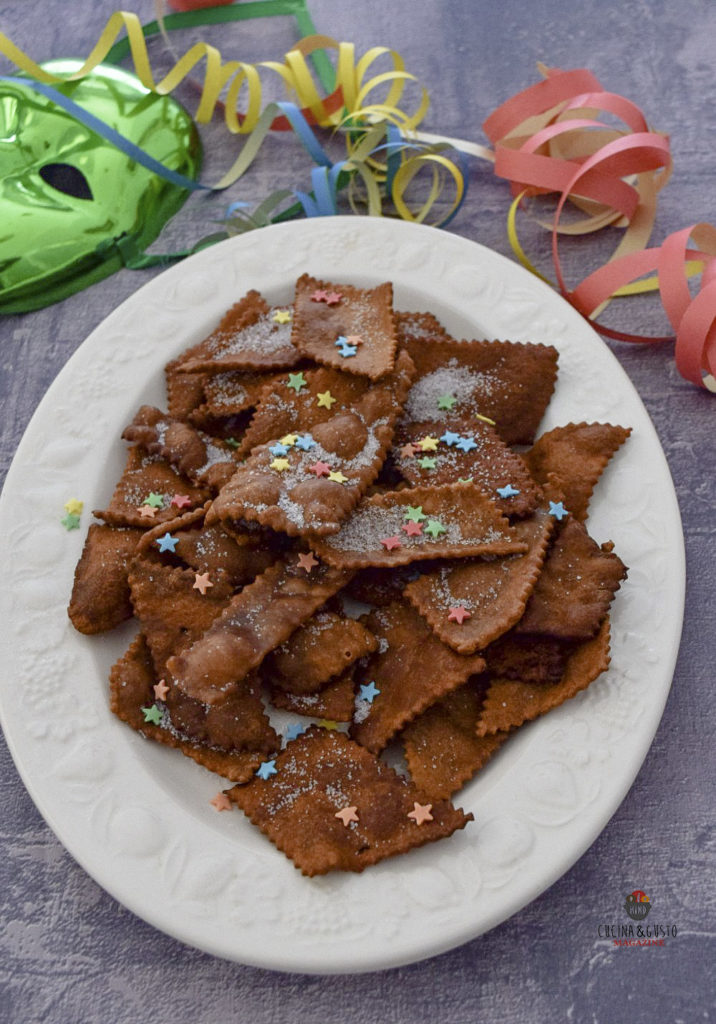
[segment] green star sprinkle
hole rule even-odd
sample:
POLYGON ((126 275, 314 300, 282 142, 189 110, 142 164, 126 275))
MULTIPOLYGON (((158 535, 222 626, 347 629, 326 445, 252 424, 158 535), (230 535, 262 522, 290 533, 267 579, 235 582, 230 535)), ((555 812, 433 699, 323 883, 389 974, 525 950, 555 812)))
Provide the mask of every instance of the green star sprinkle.
POLYGON ((419 464, 420 468, 427 469, 436 469, 436 459, 428 456, 425 456, 419 460, 419 464))
POLYGON ((232 436, 225 439, 226 445, 233 449, 238 449, 240 442, 238 441, 232 436))
POLYGON ((424 533, 429 534, 434 539, 447 531, 446 527, 445 527, 436 520, 429 520, 428 524, 424 528, 424 533))
POLYGON ((80 528, 80 516, 72 513, 67 513, 60 521, 63 526, 69 531, 80 528))
POLYGON ((437 402, 437 406, 439 410, 451 410, 457 402, 457 400, 454 396, 446 394, 438 397, 437 402))
POLYGON ((473 483, 474 478, 471 476, 472 477, 462 478, 458 478, 458 482, 460 483, 467 484, 473 483))
POLYGON ((149 496, 144 500, 143 504, 158 508, 162 508, 164 504, 164 496, 155 492, 150 492, 149 496))
POLYGON ((151 706, 141 709, 144 715, 144 719, 145 723, 151 723, 156 725, 160 724, 162 717, 162 713, 158 706, 155 704, 151 706))
POLYGON ((426 514, 422 512, 422 506, 414 506, 408 505, 404 514, 404 519, 413 522, 419 522, 427 518, 426 514))
POLYGON ((290 373, 288 379, 287 386, 294 389, 298 393, 303 387, 307 386, 303 372, 299 372, 294 374, 290 373))

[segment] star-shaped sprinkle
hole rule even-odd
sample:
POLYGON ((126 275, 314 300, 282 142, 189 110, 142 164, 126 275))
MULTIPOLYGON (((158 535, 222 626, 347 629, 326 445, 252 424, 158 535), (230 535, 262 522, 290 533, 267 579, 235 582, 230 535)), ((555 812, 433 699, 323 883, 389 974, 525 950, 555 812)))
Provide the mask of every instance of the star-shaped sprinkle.
POLYGON ((213 583, 209 580, 209 572, 203 573, 195 573, 195 581, 192 589, 197 589, 202 595, 206 594, 207 589, 213 587, 213 583))
POLYGON ((520 490, 515 488, 510 484, 508 484, 503 487, 498 487, 496 490, 497 494, 502 498, 507 498, 518 495, 520 494, 520 490))
POLYGON ((415 506, 407 505, 406 510, 404 514, 404 518, 409 521, 416 522, 420 522, 426 519, 427 515, 423 511, 421 506, 415 506))
POLYGON ((381 545, 388 551, 398 548, 402 546, 402 542, 398 536, 392 536, 380 540, 381 545))
POLYGON ((332 396, 330 390, 317 394, 317 404, 319 408, 323 407, 330 410, 337 399, 332 396))
POLYGON ((155 540, 157 544, 160 552, 169 551, 174 552, 177 544, 178 544, 178 538, 174 537, 168 532, 155 540))
POLYGON ((421 449, 416 445, 412 443, 408 443, 401 447, 400 452, 401 457, 406 458, 410 458, 417 454, 421 449))
POLYGON ((296 441, 296 447, 303 451, 307 451, 316 445, 316 442, 310 434, 306 434, 298 437, 296 441))
POLYGON ((231 800, 225 792, 219 791, 209 802, 215 808, 217 812, 231 811, 233 807, 231 800))
POLYGON ((311 301, 316 302, 325 302, 328 294, 326 290, 317 289, 312 293, 311 297, 311 301))
POLYGON ((137 509, 141 518, 146 519, 151 519, 155 518, 158 511, 156 507, 144 504, 137 509))
POLYGON ((170 504, 178 509, 191 507, 193 503, 189 495, 177 493, 173 495, 170 504))
POLYGON ((555 517, 559 521, 566 517, 569 513, 561 501, 556 503, 550 500, 549 505, 549 514, 555 517))
POLYGON ((304 725, 299 722, 295 722, 287 726, 283 734, 286 742, 292 741, 305 732, 306 728, 304 725))
POLYGON ((305 380, 304 373, 301 371, 297 373, 289 373, 287 387, 294 389, 297 394, 303 387, 307 386, 307 382, 305 380))
POLYGON ((170 688, 162 678, 157 684, 154 684, 153 689, 156 699, 159 700, 164 701, 170 688))
POLYGON ((149 707, 142 707, 141 710, 144 716, 145 723, 151 723, 156 725, 160 724, 162 717, 162 712, 155 703, 149 707))
POLYGON ((447 528, 436 520, 430 519, 424 529, 425 533, 430 535, 434 539, 435 539, 442 534, 447 532, 447 528))
POLYGON ((461 437, 459 441, 455 444, 462 452, 468 452, 477 448, 478 446, 473 437, 461 437))
POLYGON ((293 434, 287 434, 280 439, 280 443, 286 446, 291 447, 295 445, 298 439, 299 435, 293 434))
POLYGON ((339 724, 336 720, 321 719, 317 723, 319 727, 323 728, 329 731, 334 731, 338 730, 339 724))
POLYGON ((290 450, 288 446, 279 442, 277 442, 269 447, 269 451, 273 456, 278 457, 282 457, 287 455, 290 450))
POLYGON ((408 817, 414 820, 417 825, 420 825, 425 822, 434 820, 431 812, 432 808, 432 804, 421 805, 417 802, 414 802, 414 810, 408 813, 408 817))
POLYGON ((346 358, 354 356, 357 354, 357 347, 344 343, 339 349, 339 353, 342 357, 346 358))
POLYGON ((457 444, 460 439, 460 435, 454 432, 450 431, 446 431, 439 439, 446 444, 451 447, 457 444))
POLYGON ((84 504, 83 502, 77 499, 69 499, 64 505, 64 509, 67 514, 72 515, 80 516, 83 510, 84 504))
POLYGON ((317 461, 317 462, 308 467, 309 472, 314 473, 318 477, 326 476, 331 472, 330 465, 320 460, 317 461))
POLYGON ((281 324, 285 324, 291 322, 292 318, 291 312, 288 310, 276 310, 272 316, 272 320, 276 323, 281 324))
POLYGON ((409 536, 417 536, 422 534, 422 526, 420 523, 413 521, 409 521, 401 526, 401 529, 409 536))
POLYGON ((425 456, 419 460, 419 464, 420 468, 427 469, 436 469, 436 459, 428 456, 425 456))
POLYGON ((329 306, 338 304, 342 298, 342 294, 338 292, 328 292, 324 300, 329 306))
POLYGON ((286 458, 274 458, 270 464, 270 468, 271 468, 278 472, 284 472, 290 468, 290 461, 286 458))
POLYGON ((260 765, 255 774, 259 777, 265 780, 269 778, 273 775, 277 774, 277 770, 275 766, 275 758, 264 762, 260 765))
POLYGON ((164 504, 164 496, 155 492, 151 492, 144 500, 144 504, 157 508, 163 508, 164 504))
POLYGON ((457 402, 457 399, 452 395, 445 394, 438 397, 437 402, 437 408, 440 410, 451 410, 457 402))
POLYGON ((332 471, 328 473, 328 480, 340 483, 344 483, 348 481, 348 478, 340 471, 332 471))
POLYGON ((351 345, 358 346, 363 344, 363 337, 360 335, 346 335, 346 341, 351 345))
POLYGON ((224 439, 224 443, 230 448, 235 450, 239 448, 240 443, 237 439, 231 436, 224 439))
POLYGON ((305 570, 309 574, 313 568, 319 564, 319 560, 314 557, 314 553, 310 551, 305 553, 299 554, 298 559, 296 564, 298 568, 305 570))
POLYGON ((474 479, 472 476, 471 477, 463 478, 458 478, 458 483, 466 484, 470 484, 473 483, 474 479))
POLYGON ((368 684, 360 685, 358 696, 360 700, 364 700, 371 704, 372 704, 376 696, 380 694, 380 689, 376 687, 375 682, 373 680, 368 684))
POLYGON ((436 451, 437 449, 439 439, 428 435, 417 442, 418 445, 422 451, 436 451))
POLYGON ((459 605, 454 607, 450 608, 448 616, 448 621, 454 621, 461 625, 466 619, 470 619, 472 617, 470 612, 462 605, 459 605))
POLYGON ((357 813, 357 806, 347 806, 336 812, 334 816, 340 819, 346 827, 352 822, 358 822, 359 820, 357 813))

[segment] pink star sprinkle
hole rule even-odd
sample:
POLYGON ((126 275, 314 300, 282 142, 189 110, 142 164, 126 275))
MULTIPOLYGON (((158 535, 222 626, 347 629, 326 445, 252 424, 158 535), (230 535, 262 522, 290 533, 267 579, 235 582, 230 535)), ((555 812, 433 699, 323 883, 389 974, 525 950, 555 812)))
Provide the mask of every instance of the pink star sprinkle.
POLYGON ((422 534, 422 526, 419 522, 410 521, 407 523, 402 525, 402 530, 409 536, 417 536, 422 534))
POLYGON ((401 539, 397 536, 393 536, 381 540, 380 542, 385 548, 388 551, 402 546, 401 539))
POLYGON ((357 822, 359 819, 356 812, 358 807, 354 806, 348 806, 335 813, 337 814, 333 815, 341 820, 346 828, 350 822, 357 822))
POLYGON ((311 301, 316 302, 323 302, 327 301, 328 293, 324 290, 315 290, 311 296, 311 301))
POLYGON ((184 508, 191 507, 193 503, 191 498, 185 494, 175 494, 171 500, 171 504, 179 509, 184 508))
POLYGON ((220 791, 212 798, 210 802, 215 808, 219 812, 232 810, 232 804, 230 799, 225 792, 220 791))
POLYGON ((346 338, 346 342, 350 345, 358 346, 362 344, 363 340, 362 336, 358 335, 347 335, 346 338))
POLYGON ((326 294, 325 301, 327 305, 331 306, 339 303, 342 297, 342 294, 337 292, 331 292, 326 294))
POLYGON ((163 679, 153 686, 155 698, 159 700, 164 701, 169 690, 169 687, 166 683, 164 679, 163 679))
POLYGON ((401 447, 400 452, 401 456, 405 458, 409 458, 413 456, 422 450, 420 447, 411 443, 408 443, 401 447))
POLYGON ((195 576, 195 581, 192 588, 199 590, 202 595, 205 595, 207 588, 213 587, 213 583, 209 580, 209 572, 201 574, 196 572, 195 576))
POLYGON ((421 805, 417 802, 414 802, 414 810, 406 815, 415 821, 418 826, 425 822, 434 820, 431 812, 432 808, 432 804, 421 805))
POLYGON ((319 560, 314 557, 314 553, 310 551, 306 553, 300 554, 297 561, 298 568, 303 569, 309 574, 313 568, 319 564, 319 560))
POLYGON ((329 465, 319 460, 319 461, 308 467, 309 471, 315 473, 316 477, 321 477, 328 474, 331 470, 329 465))
POLYGON ((138 509, 140 516, 143 518, 153 519, 156 515, 157 511, 156 507, 149 505, 141 505, 138 509))
POLYGON ((472 618, 471 613, 462 605, 450 608, 448 616, 448 621, 453 621, 462 624, 467 619, 472 618))

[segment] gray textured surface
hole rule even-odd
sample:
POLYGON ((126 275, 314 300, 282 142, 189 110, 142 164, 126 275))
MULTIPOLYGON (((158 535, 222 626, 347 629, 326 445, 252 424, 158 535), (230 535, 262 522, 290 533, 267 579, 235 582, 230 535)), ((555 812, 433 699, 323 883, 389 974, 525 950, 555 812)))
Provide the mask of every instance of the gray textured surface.
MULTIPOLYGON (((630 793, 601 836, 567 875, 513 919, 462 948, 421 964, 380 974, 335 978, 286 976, 226 963, 176 943, 133 916, 97 887, 65 852, 34 809, 4 745, 0 752, 5 808, 0 829, 0 1020, 15 1024, 137 1024, 172 1020, 197 1024, 360 1021, 530 1024, 552 1019, 594 1024, 709 1021, 714 1003, 714 875, 712 646, 715 452, 712 438, 716 399, 696 391, 676 374, 669 348, 615 345, 613 349, 638 389, 655 423, 673 474, 684 522, 688 576, 685 626, 672 692, 655 742, 630 793), (598 940, 597 926, 615 919, 623 894, 643 887, 680 933, 663 948, 618 949, 598 940)), ((537 59, 562 68, 588 66, 611 88, 641 104, 651 122, 671 135, 677 168, 661 200, 655 238, 696 221, 716 222, 713 164, 716 141, 712 102, 716 73, 716 6, 702 1, 601 3, 597 18, 565 0, 540 4, 393 0, 391 4, 312 0, 310 7, 319 31, 355 41, 359 53, 376 43, 394 46, 429 89, 434 104, 425 126, 482 142, 480 122, 500 101, 534 81, 537 59)), ((44 312, 0 319, 1 412, 0 463, 4 475, 25 427, 49 383, 84 337, 152 272, 124 272, 44 312)), ((85 54, 114 6, 111 0, 16 0, 0 4, 0 28, 38 58, 85 54)), ((473 163, 469 200, 450 229, 506 254, 504 223, 508 193, 483 164, 473 163)), ((254 60, 282 55, 296 37, 290 23, 283 19, 222 31, 221 52, 254 60)), ((276 161, 277 142, 230 198, 258 198, 278 185, 309 181, 307 164, 276 161)), ((190 204, 163 236, 165 246, 196 240, 224 206, 225 198, 190 204)), ((636 332, 661 333, 663 319, 655 300, 639 299, 619 307, 621 323, 636 332)), ((580 245, 585 269, 596 264, 598 244, 580 245)), ((150 0, 126 3, 147 21, 153 13, 150 0)))

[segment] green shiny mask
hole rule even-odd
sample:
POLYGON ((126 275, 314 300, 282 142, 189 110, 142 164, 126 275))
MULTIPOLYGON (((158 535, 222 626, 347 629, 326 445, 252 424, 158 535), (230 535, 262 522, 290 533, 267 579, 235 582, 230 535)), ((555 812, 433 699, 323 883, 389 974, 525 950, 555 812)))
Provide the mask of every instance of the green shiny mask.
MULTIPOLYGON (((188 189, 165 179, 139 163, 32 87, 0 80, 0 313, 24 312, 49 305, 137 260, 189 195, 188 189)), ((150 93, 133 74, 109 65, 101 65, 83 79, 54 87, 170 170, 195 180, 201 165, 201 149, 197 131, 189 114, 173 98, 150 93)), ((82 65, 78 60, 55 60, 44 65, 45 69, 60 76, 72 74, 82 65)))

